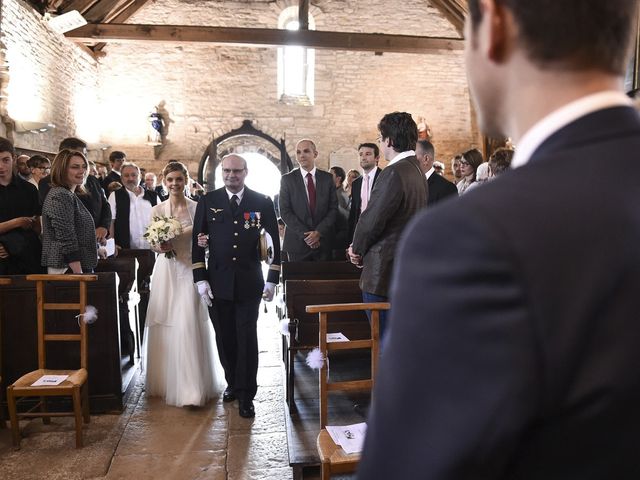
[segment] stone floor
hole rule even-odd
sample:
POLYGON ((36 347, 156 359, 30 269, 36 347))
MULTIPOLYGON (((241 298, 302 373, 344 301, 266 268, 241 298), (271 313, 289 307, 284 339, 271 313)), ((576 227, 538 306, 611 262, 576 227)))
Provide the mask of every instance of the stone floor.
POLYGON ((143 375, 135 386, 122 415, 94 415, 84 431, 85 448, 74 449, 73 423, 70 419, 53 419, 51 425, 42 425, 40 419, 21 423, 23 438, 20 451, 12 448, 8 430, 0 430, 0 478, 25 480, 36 479, 136 479, 289 480, 293 477, 289 465, 284 415, 283 388, 279 330, 274 308, 270 307, 270 314, 262 314, 259 321, 260 361, 255 419, 250 420, 239 417, 237 402, 224 404, 220 398, 201 408, 179 408, 166 406, 161 400, 145 396, 143 375))

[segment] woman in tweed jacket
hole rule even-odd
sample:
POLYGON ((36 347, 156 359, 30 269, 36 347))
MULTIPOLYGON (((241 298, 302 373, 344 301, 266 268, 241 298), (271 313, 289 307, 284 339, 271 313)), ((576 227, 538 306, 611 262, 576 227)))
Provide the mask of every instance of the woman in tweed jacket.
POLYGON ((69 269, 74 273, 91 273, 97 264, 97 250, 94 221, 90 213, 75 194, 76 189, 83 190, 82 186, 86 179, 88 170, 87 158, 80 152, 68 149, 62 149, 55 158, 51 170, 51 189, 47 195, 42 209, 43 231, 42 265, 48 267, 48 273, 63 273, 69 269))

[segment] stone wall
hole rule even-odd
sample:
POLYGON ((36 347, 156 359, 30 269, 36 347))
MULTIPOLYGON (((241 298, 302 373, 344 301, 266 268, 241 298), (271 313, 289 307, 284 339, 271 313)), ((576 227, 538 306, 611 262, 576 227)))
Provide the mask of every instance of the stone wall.
MULTIPOLYGON (((192 172, 212 139, 240 126, 244 119, 254 120, 254 125, 278 139, 285 137, 289 153, 293 158, 296 139, 312 137, 318 145, 321 166, 340 165, 347 169, 357 167, 356 145, 365 141, 375 141, 377 121, 387 112, 398 110, 425 117, 431 128, 439 158, 446 159, 476 142, 475 126, 471 122, 470 105, 462 52, 432 54, 428 55, 315 50, 315 101, 312 106, 279 103, 277 92, 277 49, 228 47, 199 44, 172 45, 155 43, 133 44, 110 43, 105 49, 107 56, 100 61, 102 111, 108 120, 102 129, 103 141, 127 152, 129 158, 152 170, 160 170, 168 158, 175 158, 188 163, 192 172), (159 149, 146 144, 149 134, 148 115, 161 101, 170 118, 167 142, 159 149)), ((407 3, 397 0, 369 2, 343 1, 313 2, 310 12, 318 30, 374 32, 458 37, 454 28, 425 0, 407 3)), ((228 2, 159 0, 146 6, 130 19, 131 23, 201 24, 219 26, 277 28, 279 13, 287 6, 287 2, 228 2)))
POLYGON ((4 134, 10 136, 17 147, 54 152, 61 138, 73 135, 81 136, 92 143, 100 139, 100 126, 98 122, 97 102, 98 72, 96 61, 77 46, 49 28, 45 20, 26 3, 20 0, 3 0, 0 4, 0 60, 2 67, 0 74, 0 116, 2 120, 4 134), (19 133, 14 131, 14 122, 51 122, 58 128, 44 133, 19 133))

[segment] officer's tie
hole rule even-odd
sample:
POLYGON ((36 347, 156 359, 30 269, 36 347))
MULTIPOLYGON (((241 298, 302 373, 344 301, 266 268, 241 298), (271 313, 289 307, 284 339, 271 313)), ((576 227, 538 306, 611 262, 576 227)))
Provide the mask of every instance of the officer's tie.
POLYGON ((235 216, 238 211, 239 205, 239 200, 238 196, 234 194, 232 196, 230 200, 231 210, 233 215, 235 216))

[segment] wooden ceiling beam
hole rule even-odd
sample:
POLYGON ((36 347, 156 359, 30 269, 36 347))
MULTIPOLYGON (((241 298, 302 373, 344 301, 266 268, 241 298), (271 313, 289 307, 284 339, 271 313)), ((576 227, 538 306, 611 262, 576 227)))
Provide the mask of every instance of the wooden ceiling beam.
POLYGON ((456 0, 430 0, 430 3, 451 23, 461 36, 463 35, 465 16, 467 12, 466 7, 456 0))
POLYGON ((299 30, 309 30, 309 0, 299 0, 299 30))
POLYGON ((73 10, 77 10, 80 14, 84 14, 89 8, 100 0, 73 0, 64 3, 61 7, 62 13, 66 13, 73 10))
POLYGON ((101 0, 90 8, 83 14, 84 18, 90 23, 99 23, 105 21, 108 16, 115 10, 119 9, 122 5, 129 0, 101 0))
POLYGON ((427 53, 443 50, 463 50, 463 40, 452 38, 400 35, 356 33, 317 31, 316 30, 296 31, 273 29, 190 26, 118 24, 90 24, 66 33, 66 37, 75 41, 88 43, 101 42, 134 42, 149 41, 179 43, 199 42, 240 46, 264 47, 269 46, 302 46, 312 48, 340 50, 410 53, 427 53))

